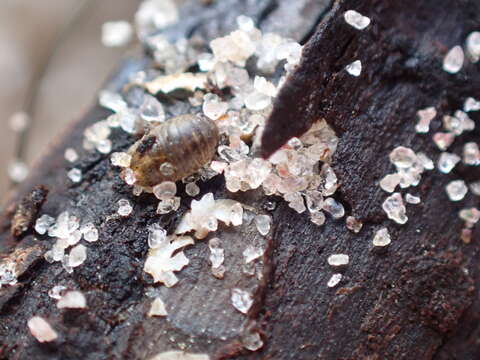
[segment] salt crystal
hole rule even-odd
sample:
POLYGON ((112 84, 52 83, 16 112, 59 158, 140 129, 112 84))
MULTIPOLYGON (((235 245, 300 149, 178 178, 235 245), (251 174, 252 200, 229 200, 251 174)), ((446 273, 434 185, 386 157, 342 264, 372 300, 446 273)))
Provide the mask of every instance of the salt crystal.
POLYGON ((466 40, 466 50, 467 54, 471 60, 471 61, 475 63, 476 62, 480 59, 480 32, 476 31, 474 31, 469 34, 466 40))
POLYGON ((110 158, 113 165, 121 167, 126 168, 130 166, 131 159, 131 155, 128 154, 124 152, 115 152, 111 154, 110 158))
POLYGON ((274 84, 270 82, 264 77, 259 76, 255 76, 254 81, 254 89, 258 91, 260 93, 266 95, 270 97, 275 97, 277 92, 277 90, 274 84))
POLYGON ((228 165, 226 162, 218 161, 214 161, 216 160, 212 161, 210 165, 211 169, 220 174, 223 173, 223 172, 228 165))
POLYGON ((17 278, 16 263, 12 261, 6 261, 0 264, 0 288, 4 285, 15 285, 17 282, 17 278))
POLYGON ((103 107, 111 110, 114 112, 120 112, 128 108, 128 106, 126 102, 125 102, 120 94, 112 92, 107 90, 104 90, 99 93, 99 104, 103 107))
POLYGON ((369 26, 370 22, 371 22, 370 18, 367 17, 354 10, 349 10, 344 13, 344 18, 347 23, 356 29, 361 30, 362 30, 369 26))
POLYGON ((15 132, 18 133, 25 131, 31 121, 30 116, 25 112, 21 111, 13 114, 8 120, 10 129, 15 132))
POLYGON ((35 230, 38 234, 43 235, 46 233, 50 226, 51 226, 55 223, 55 219, 52 217, 48 215, 44 214, 36 220, 35 226, 35 230))
POLYGON ((455 134, 442 132, 438 132, 433 135, 433 140, 437 146, 440 150, 445 151, 453 142, 455 138, 455 134))
POLYGON ((472 225, 477 223, 480 219, 480 211, 476 208, 473 207, 471 208, 462 209, 459 213, 459 217, 466 222, 472 225))
POLYGON ((68 171, 67 175, 70 180, 75 183, 79 183, 82 179, 82 172, 81 170, 77 168, 74 168, 69 171, 68 171))
POLYGON ((352 216, 348 216, 346 219, 346 226, 348 230, 355 232, 353 233, 357 233, 362 229, 363 225, 364 224, 352 216))
POLYGON ((27 165, 23 162, 18 160, 9 164, 7 170, 8 175, 10 179, 11 180, 16 183, 19 183, 25 180, 28 175, 29 171, 27 165))
POLYGON ((464 53, 462 47, 457 45, 458 46, 455 46, 451 49, 449 51, 446 55, 443 61, 443 70, 449 73, 454 74, 460 71, 463 66, 464 58, 464 53))
POLYGON ((330 266, 334 266, 335 267, 347 265, 349 262, 349 256, 346 254, 333 254, 328 257, 327 261, 330 266))
POLYGON ((308 190, 305 197, 308 210, 312 213, 316 212, 321 211, 324 205, 324 201, 322 193, 316 190, 308 190))
POLYGON ((399 146, 394 149, 389 155, 390 162, 398 168, 404 169, 409 168, 413 166, 417 160, 417 156, 413 150, 407 147, 399 146))
POLYGON ((285 195, 284 194, 284 199, 288 202, 288 206, 293 209, 297 212, 299 213, 303 213, 306 209, 305 205, 304 200, 300 192, 293 192, 285 195))
POLYGON ((175 172, 175 166, 168 162, 165 162, 160 165, 160 172, 165 176, 170 176, 174 174, 175 172))
POLYGON ((98 235, 98 231, 95 227, 93 223, 90 222, 85 224, 80 228, 80 232, 83 234, 84 238, 87 242, 93 242, 97 241, 99 237, 98 235))
POLYGON ((66 293, 65 293, 57 303, 57 307, 60 309, 64 308, 73 309, 77 309, 86 308, 87 306, 85 297, 82 292, 78 291, 70 291, 66 293))
POLYGON ((263 256, 264 254, 264 249, 250 245, 246 247, 246 248, 243 252, 244 260, 247 264, 263 256))
POLYGON ((253 303, 253 298, 251 294, 247 291, 238 288, 234 288, 233 290, 232 288, 231 300, 234 307, 240 312, 244 314, 247 314, 248 310, 249 310, 253 303))
POLYGON ((425 154, 421 152, 419 152, 418 154, 417 152, 417 157, 421 165, 427 170, 433 170, 434 168, 434 164, 432 160, 425 154))
POLYGON ((468 192, 468 188, 463 180, 456 180, 449 182, 446 187, 446 191, 448 196, 451 201, 459 201, 463 199, 467 193, 468 192))
POLYGON ((461 159, 458 155, 446 152, 442 152, 440 156, 437 164, 439 171, 446 174, 451 172, 451 171, 461 159))
POLYGON ((214 39, 210 42, 210 46, 216 59, 221 62, 225 62, 230 61, 239 66, 243 67, 246 61, 255 51, 255 45, 245 31, 237 30, 224 37, 214 39))
POLYGON ((381 228, 376 232, 374 237, 373 240, 373 245, 377 247, 383 247, 388 245, 391 243, 391 239, 387 228, 381 228))
POLYGON ((165 305, 165 304, 161 298, 157 296, 152 302, 151 305, 148 315, 150 317, 157 316, 164 317, 168 315, 165 305))
POLYGON ((82 234, 79 230, 74 230, 74 231, 70 233, 67 239, 67 243, 71 246, 76 244, 81 240, 82 234))
POLYGON ((430 122, 434 119, 437 113, 435 108, 433 107, 428 107, 424 109, 422 109, 417 111, 418 122, 415 128, 417 133, 428 133, 429 131, 430 122))
POLYGON ((271 97, 257 91, 252 91, 245 99, 245 105, 247 109, 255 111, 259 111, 264 109, 271 105, 271 97))
POLYGON ((194 196, 198 195, 200 193, 200 189, 196 183, 195 182, 191 182, 191 183, 186 184, 185 189, 186 194, 193 197, 194 196))
POLYGON ((175 195, 177 191, 177 188, 175 183, 171 181, 165 181, 153 187, 153 192, 157 199, 162 200, 168 200, 172 199, 175 195))
POLYGON ((131 25, 126 21, 113 21, 111 22, 107 22, 102 25, 102 44, 107 47, 120 47, 125 45, 132 39, 133 31, 131 25))
POLYGON ((49 342, 56 340, 58 337, 57 333, 45 319, 39 316, 34 316, 28 320, 27 324, 29 329, 31 333, 40 343, 49 342))
POLYGON ((473 142, 469 142, 464 145, 463 154, 463 162, 468 165, 473 165, 475 166, 480 165, 480 151, 478 146, 477 143, 473 142))
POLYGON ((248 32, 254 29, 255 25, 253 19, 244 15, 240 15, 236 18, 236 22, 237 24, 239 29, 245 32, 248 32))
POLYGON ((404 224, 408 221, 408 217, 406 215, 406 209, 404 205, 402 197, 400 193, 396 192, 390 196, 383 202, 382 207, 389 219, 393 220, 399 224, 404 224))
POLYGON ((272 221, 271 217, 268 215, 257 215, 254 220, 255 222, 256 227, 260 234, 264 236, 266 236, 270 230, 272 221))
POLYGON ((177 210, 180 206, 180 197, 174 197, 169 199, 160 201, 157 208, 157 213, 160 214, 166 214, 177 210))
POLYGON ((62 285, 57 285, 48 291, 48 296, 52 298, 57 300, 61 299, 62 296, 64 291, 68 288, 62 285))
POLYGON ((121 199, 116 203, 118 204, 118 208, 117 213, 121 216, 126 217, 130 215, 132 213, 133 209, 128 200, 126 199, 121 199))
POLYGON ((310 218, 311 222, 319 226, 323 225, 325 222, 326 218, 324 213, 320 211, 320 212, 311 213, 310 218))
POLYGON ((380 180, 379 184, 381 188, 385 191, 390 193, 394 192, 396 187, 400 184, 401 178, 400 174, 395 173, 393 174, 389 174, 380 180))
POLYGON ((133 170, 129 168, 125 168, 122 172, 121 174, 122 178, 128 186, 129 185, 134 185, 136 181, 136 177, 134 172, 133 170))
POLYGON ((419 197, 412 195, 408 193, 406 194, 405 195, 405 200, 407 203, 414 204, 418 204, 422 201, 421 200, 419 197))
POLYGON ((252 351, 256 351, 262 348, 264 344, 258 332, 254 332, 250 331, 242 335, 242 343, 244 347, 248 350, 252 351))
POLYGON ((167 238, 167 231, 164 229, 158 224, 153 224, 148 227, 149 234, 148 235, 148 246, 151 248, 157 248, 161 246, 164 244, 167 238))
POLYGON ((165 121, 165 114, 163 106, 155 97, 148 94, 146 94, 144 98, 143 102, 139 110, 141 118, 146 121, 153 122, 161 122, 165 121))
POLYGON ((160 30, 176 23, 179 16, 176 2, 172 0, 145 0, 140 5, 135 15, 135 23, 137 27, 137 31, 140 37, 143 38, 157 30, 160 30))
POLYGON ((476 100, 475 98, 469 97, 465 100, 465 101, 463 110, 466 112, 479 111, 480 109, 480 101, 476 100))
POLYGON ((443 124, 445 129, 457 135, 461 134, 465 131, 473 130, 475 128, 475 124, 473 120, 469 118, 468 114, 460 110, 456 110, 453 116, 445 115, 443 118, 443 124))
POLYGON ((323 211, 324 210, 330 214, 333 218, 338 219, 343 217, 345 213, 345 211, 343 205, 332 198, 326 198, 324 201, 323 211))
POLYGON ((362 69, 362 65, 360 60, 357 60, 353 62, 345 67, 345 70, 351 75, 355 77, 356 77, 360 76, 362 69))
POLYGON ((69 254, 68 261, 68 266, 72 267, 77 267, 81 265, 86 259, 87 257, 87 253, 86 248, 84 245, 80 244, 72 248, 69 254))
POLYGON ((475 195, 480 196, 480 181, 475 181, 477 182, 473 182, 469 185, 471 192, 475 195))
POLYGON ((210 252, 210 254, 209 258, 214 275, 223 275, 224 271, 219 272, 221 273, 217 273, 216 274, 215 269, 221 268, 224 261, 224 250, 221 246, 221 242, 219 238, 213 238, 209 240, 208 244, 210 252))
POLYGON ((217 120, 226 113, 228 109, 228 105, 226 102, 222 102, 218 96, 214 94, 208 93, 204 95, 204 100, 202 108, 204 115, 213 120, 217 120))
POLYGON ((340 282, 343 276, 339 273, 336 273, 332 275, 327 284, 328 287, 332 288, 338 285, 340 282))
POLYGON ((65 151, 64 156, 66 160, 70 162, 74 162, 78 160, 79 157, 75 149, 71 148, 67 148, 65 151))

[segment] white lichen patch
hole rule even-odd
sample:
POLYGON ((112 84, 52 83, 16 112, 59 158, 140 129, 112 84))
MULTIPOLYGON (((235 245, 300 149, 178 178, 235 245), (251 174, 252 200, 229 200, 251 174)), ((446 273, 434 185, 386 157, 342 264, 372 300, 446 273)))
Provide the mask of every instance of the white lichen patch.
POLYGON ((165 238, 157 247, 150 249, 144 266, 144 271, 151 275, 152 275, 154 282, 160 282, 169 287, 174 286, 178 281, 178 279, 174 273, 183 269, 190 262, 183 252, 178 250, 194 243, 193 239, 188 236, 183 236, 179 237, 172 235, 165 238))

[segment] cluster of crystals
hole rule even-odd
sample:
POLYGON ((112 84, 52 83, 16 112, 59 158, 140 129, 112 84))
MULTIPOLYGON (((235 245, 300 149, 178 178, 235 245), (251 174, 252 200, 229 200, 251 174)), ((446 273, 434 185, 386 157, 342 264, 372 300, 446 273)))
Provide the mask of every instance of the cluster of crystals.
POLYGON ((212 193, 207 193, 199 200, 192 200, 189 211, 183 217, 180 223, 176 229, 176 234, 182 234, 193 231, 196 239, 203 239, 207 236, 209 232, 213 232, 217 230, 219 221, 223 222, 226 226, 237 226, 242 224, 243 220, 243 207, 239 202, 228 199, 221 199, 215 200, 212 193))
POLYGON ((9 285, 15 285, 17 282, 16 266, 14 262, 10 261, 5 261, 1 263, 0 264, 0 289, 2 286, 9 285))
POLYGON ((39 316, 34 316, 28 320, 27 325, 31 333, 36 339, 38 341, 42 343, 47 342, 52 342, 58 338, 58 334, 44 318, 39 316))
POLYGON ((52 248, 45 253, 45 259, 50 262, 61 261, 64 268, 67 272, 71 273, 74 267, 80 266, 87 259, 87 250, 85 246, 79 243, 82 238, 88 242, 94 242, 98 240, 98 232, 93 223, 89 222, 80 226, 80 219, 75 216, 71 215, 66 211, 59 214, 57 220, 45 214, 41 216, 36 220, 35 227, 35 231, 41 235, 48 234, 48 236, 57 239, 52 248), (64 251, 73 246, 67 255, 64 251))

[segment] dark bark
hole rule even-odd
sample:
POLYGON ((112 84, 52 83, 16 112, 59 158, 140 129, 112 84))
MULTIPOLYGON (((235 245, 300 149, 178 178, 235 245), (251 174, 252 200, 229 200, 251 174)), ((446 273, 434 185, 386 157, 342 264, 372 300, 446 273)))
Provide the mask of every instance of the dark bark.
MULTIPOLYGON (((452 179, 478 180, 478 168, 459 166, 448 176, 435 171, 425 172, 416 191, 423 203, 408 207, 409 222, 401 227, 387 220, 380 206, 386 196, 377 182, 392 169, 387 156, 394 147, 404 144, 437 160, 439 153, 428 135, 416 135, 414 128, 416 110, 435 105, 440 113, 432 123, 430 134, 441 128, 441 116, 460 108, 466 96, 478 96, 480 84, 478 65, 467 62, 456 76, 441 71, 441 62, 448 48, 462 43, 469 32, 480 29, 478 1, 400 1, 388 0, 320 2, 304 0, 294 2, 305 9, 305 21, 290 12, 291 1, 221 1, 206 7, 193 0, 184 4, 182 21, 168 33, 173 38, 197 34, 208 39, 230 32, 237 14, 245 13, 257 19, 263 29, 273 29, 300 41, 310 35, 320 19, 324 19, 305 48, 302 63, 281 92, 271 120, 285 125, 271 147, 281 145, 289 136, 301 134, 316 118, 324 117, 342 136, 332 164, 342 184, 336 195, 347 207, 347 213, 363 221, 364 227, 358 235, 347 231, 343 220, 328 220, 322 228, 313 225, 305 214, 297 214, 277 198, 271 237, 266 240, 267 249, 263 281, 256 282, 241 275, 241 255, 246 243, 266 241, 249 225, 218 230, 227 252, 227 273, 225 281, 214 279, 209 273, 207 244, 201 241, 184 251, 192 263, 177 275, 182 280, 172 289, 161 288, 162 296, 171 310, 167 319, 145 317, 150 301, 144 293, 153 280, 142 271, 147 249, 147 225, 159 221, 171 232, 191 201, 185 198, 178 213, 159 217, 155 213, 156 201, 150 196, 133 197, 106 155, 81 151, 77 166, 85 173, 82 183, 74 186, 66 180, 67 167, 63 155, 65 147, 81 148, 83 129, 110 113, 96 106, 68 131, 19 190, 2 219, 1 250, 19 263, 19 284, 0 289, 0 357, 7 359, 96 359, 117 358, 142 359, 184 344, 189 352, 207 352, 213 358, 320 359, 476 359, 480 358, 479 233, 475 227, 472 243, 465 245, 459 238, 462 223, 457 214, 460 208, 479 205, 471 193, 460 204, 449 201, 443 188, 452 179), (40 212, 55 215, 67 208, 94 222, 100 231, 100 241, 89 245, 88 261, 68 275, 58 263, 50 264, 43 260, 43 251, 50 247, 51 239, 35 235, 31 229, 15 239, 9 229, 18 204, 26 208, 30 192, 39 184, 50 190, 40 212), (231 308, 228 289, 240 285, 255 290, 255 305, 247 318, 261 330, 265 343, 263 350, 251 354, 242 350, 238 336, 246 318, 231 308), (58 282, 86 293, 88 310, 58 310, 46 292, 58 282), (61 337, 52 344, 38 344, 29 333, 25 323, 32 315, 45 315, 61 337), (333 272, 326 262, 328 255, 339 252, 348 253, 351 259, 340 287, 332 290, 325 285, 333 272), (373 19, 369 29, 359 32, 346 25, 342 16, 345 9, 356 9, 373 19), (373 251, 371 241, 375 229, 388 225, 393 241, 385 252, 373 251), (128 198, 134 205, 134 213, 126 219, 112 218, 119 198, 128 198), (350 76, 342 69, 355 59, 362 59, 363 71, 359 79, 350 76)), ((261 211, 267 199, 258 192, 228 194, 220 178, 200 185, 202 193, 213 192, 216 198, 234 198, 261 211)), ((148 60, 127 60, 107 86, 120 89, 131 72, 143 68, 148 60)), ((135 139, 120 131, 113 133, 114 151, 126 150, 135 139)), ((450 150, 461 155, 462 143, 478 139, 479 130, 458 137, 450 150)))

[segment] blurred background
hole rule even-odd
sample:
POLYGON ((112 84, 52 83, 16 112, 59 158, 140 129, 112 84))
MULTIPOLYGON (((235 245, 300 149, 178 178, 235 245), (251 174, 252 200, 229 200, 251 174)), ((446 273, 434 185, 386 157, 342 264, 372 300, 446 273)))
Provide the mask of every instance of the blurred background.
POLYGON ((20 178, 24 175, 22 167, 11 165, 18 159, 30 166, 44 154, 51 142, 73 121, 79 118, 82 114, 95 99, 96 92, 114 68, 129 46, 107 47, 102 44, 102 24, 112 21, 125 20, 131 23, 140 0, 50 0, 46 1, 30 0, 0 0, 0 169, 0 195, 3 203, 11 184, 9 173, 20 178), (17 116, 12 125, 12 115, 20 111, 30 111, 31 118, 25 131, 14 130, 22 125, 21 117, 17 116))

